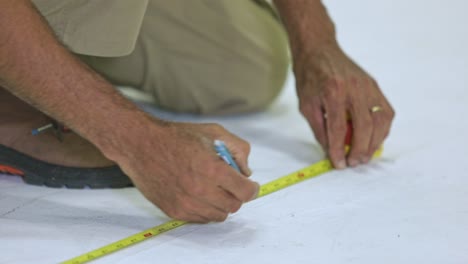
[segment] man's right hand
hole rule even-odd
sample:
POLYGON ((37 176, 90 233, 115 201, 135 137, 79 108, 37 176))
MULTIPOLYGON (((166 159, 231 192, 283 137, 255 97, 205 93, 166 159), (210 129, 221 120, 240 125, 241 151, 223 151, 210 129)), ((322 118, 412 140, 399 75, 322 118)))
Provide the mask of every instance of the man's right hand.
POLYGON ((245 202, 254 198, 259 186, 244 176, 249 174, 247 167, 248 144, 217 125, 169 124, 149 116, 115 90, 113 86, 67 51, 55 37, 52 31, 29 0, 20 0, 14 1, 0 0, 0 85, 19 98, 62 123, 93 144, 109 159, 118 163, 146 197, 170 216, 177 219, 198 222, 223 221, 229 213, 234 212, 245 202), (231 150, 244 175, 235 171, 216 155, 213 145, 215 139, 223 140, 231 150))
POLYGON ((256 198, 259 188, 259 184, 247 178, 251 173, 247 165, 247 159, 250 149, 249 143, 230 133, 220 126, 215 124, 202 124, 170 123, 163 126, 155 126, 153 131, 150 127, 146 133, 135 138, 130 147, 121 148, 125 153, 124 158, 116 161, 144 195, 148 199, 155 204, 169 216, 175 219, 196 222, 224 221, 230 213, 236 212, 242 204, 256 198), (224 141, 241 169, 242 173, 237 172, 218 156, 214 149, 214 143, 215 138, 224 141))

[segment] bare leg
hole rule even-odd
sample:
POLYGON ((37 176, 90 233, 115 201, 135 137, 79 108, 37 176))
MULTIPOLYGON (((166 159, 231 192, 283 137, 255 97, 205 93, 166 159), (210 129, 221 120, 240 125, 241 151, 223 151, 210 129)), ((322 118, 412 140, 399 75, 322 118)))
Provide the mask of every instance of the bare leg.
POLYGON ((8 147, 37 159, 58 165, 83 168, 105 167, 114 165, 114 163, 104 157, 98 149, 86 140, 74 133, 65 133, 62 142, 57 138, 52 130, 47 130, 37 136, 33 136, 30 132, 34 129, 45 125, 51 122, 51 119, 44 114, 30 106, 0 87, 0 144, 8 147))

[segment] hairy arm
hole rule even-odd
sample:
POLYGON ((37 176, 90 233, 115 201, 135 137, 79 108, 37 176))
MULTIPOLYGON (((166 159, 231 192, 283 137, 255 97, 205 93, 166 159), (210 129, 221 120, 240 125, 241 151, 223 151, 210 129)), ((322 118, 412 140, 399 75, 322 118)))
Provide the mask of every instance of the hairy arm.
POLYGON ((301 113, 305 117, 313 131, 317 140, 325 150, 336 168, 340 169, 351 166, 367 163, 388 135, 394 115, 393 109, 381 91, 376 81, 342 51, 337 42, 335 28, 325 8, 320 0, 275 0, 283 20, 289 36, 301 113), (348 117, 352 125, 353 134, 351 142, 351 149, 348 155, 344 151, 345 138, 347 131, 348 117), (374 108, 378 106, 379 112, 371 112, 374 108))
POLYGON ((98 75, 72 55, 56 39, 46 22, 36 10, 33 4, 27 0, 0 0, 0 84, 17 96, 40 110, 65 124, 100 148, 107 157, 113 160, 118 160, 120 145, 132 143, 130 139, 134 130, 148 121, 149 117, 117 92, 112 85, 98 75), (119 122, 114 122, 118 116, 119 122))
POLYGON ((224 163, 216 154, 213 148, 213 140, 220 139, 227 143, 234 155, 244 174, 248 175, 247 158, 249 151, 249 144, 217 125, 206 124, 167 123, 147 115, 118 93, 109 83, 67 51, 56 39, 47 24, 29 0, 0 0, 0 84, 18 97, 65 124, 98 147, 107 158, 116 162, 145 196, 170 216, 182 220, 201 222, 220 221, 225 220, 229 213, 237 211, 243 203, 255 197, 259 186, 224 163))
POLYGON ((281 14, 288 33, 294 60, 298 60, 307 53, 310 53, 322 47, 333 45, 337 47, 335 27, 326 10, 320 0, 274 0, 275 3, 281 14))

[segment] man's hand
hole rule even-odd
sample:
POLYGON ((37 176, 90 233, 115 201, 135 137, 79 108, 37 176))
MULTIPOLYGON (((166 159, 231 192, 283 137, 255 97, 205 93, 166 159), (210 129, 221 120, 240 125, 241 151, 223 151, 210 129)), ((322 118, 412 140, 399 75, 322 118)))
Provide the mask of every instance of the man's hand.
POLYGON ((336 45, 330 45, 300 59, 295 63, 296 82, 300 105, 300 111, 309 123, 318 141, 327 152, 335 167, 341 169, 350 166, 367 163, 389 133, 391 123, 394 116, 394 111, 380 90, 375 80, 352 61, 336 45), (346 161, 344 143, 347 130, 347 122, 349 118, 353 128, 353 134, 350 151, 346 161))
POLYGON ((237 211, 243 203, 256 198, 260 186, 247 178, 251 173, 247 165, 247 159, 250 149, 249 143, 230 133, 220 126, 213 124, 199 124, 171 123, 161 128, 156 126, 153 135, 150 127, 149 132, 136 138, 125 150, 125 158, 117 160, 121 167, 145 196, 171 217, 176 219, 197 222, 224 221, 229 214, 237 211), (242 174, 236 171, 216 154, 213 143, 216 138, 225 142, 241 170, 242 174))
POLYGON ((336 42, 334 26, 321 2, 317 0, 275 0, 286 27, 289 36, 301 112, 309 123, 318 141, 325 150, 336 168, 342 169, 348 165, 353 166, 363 163, 367 163, 389 133, 390 128, 394 115, 394 111, 380 90, 375 80, 347 57, 336 42), (345 141, 348 117, 352 123, 353 133, 350 152, 346 158, 345 141))
POLYGON ((75 132, 95 145, 107 159, 114 161, 124 170, 146 197, 170 216, 182 220, 203 222, 224 220, 230 212, 235 212, 245 202, 255 197, 259 186, 244 176, 250 174, 247 166, 248 144, 216 125, 169 124, 145 113, 115 90, 113 86, 67 51, 55 38, 51 30, 29 0, 0 0, 0 85, 24 101, 71 128, 75 132), (216 155, 213 144, 214 139, 223 140, 230 149, 242 170, 243 175, 235 171, 216 155))

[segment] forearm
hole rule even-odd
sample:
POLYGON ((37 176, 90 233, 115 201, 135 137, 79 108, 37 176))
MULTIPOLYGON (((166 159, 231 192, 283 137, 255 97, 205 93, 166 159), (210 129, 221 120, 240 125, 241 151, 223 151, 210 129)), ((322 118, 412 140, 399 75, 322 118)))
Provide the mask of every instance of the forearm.
POLYGON ((129 144, 136 128, 148 123, 149 117, 117 92, 114 87, 71 54, 56 40, 48 25, 28 0, 18 0, 12 1, 0 0, 0 84, 17 96, 40 110, 70 127, 75 131, 96 145, 109 159, 115 159, 119 154, 120 144, 129 144))
POLYGON ((278 9, 282 18, 289 36, 292 53, 294 59, 305 54, 312 53, 322 47, 331 46, 329 45, 337 46, 335 28, 333 23, 327 13, 326 9, 320 0, 273 0, 278 9))

